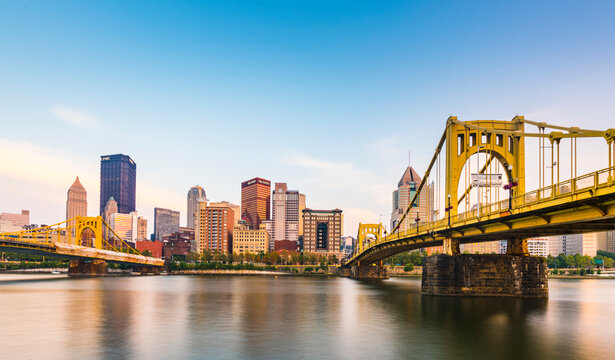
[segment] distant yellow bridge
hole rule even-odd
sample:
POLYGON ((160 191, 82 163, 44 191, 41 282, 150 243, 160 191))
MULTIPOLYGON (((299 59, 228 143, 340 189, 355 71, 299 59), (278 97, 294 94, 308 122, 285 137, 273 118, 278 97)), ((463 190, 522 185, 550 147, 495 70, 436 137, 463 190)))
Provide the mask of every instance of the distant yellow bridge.
POLYGON ((65 258, 73 260, 108 262, 151 267, 163 267, 164 261, 160 259, 142 255, 118 236, 108 225, 101 216, 91 217, 78 216, 68 220, 52 225, 30 230, 0 234, 0 250, 7 251, 65 258))
MULTIPOLYGON (((382 224, 360 224, 353 256, 346 262, 346 266, 362 266, 376 263, 394 254, 410 250, 435 246, 443 246, 444 253, 451 255, 459 254, 459 244, 499 240, 508 240, 508 254, 528 255, 526 239, 532 237, 615 230, 615 129, 600 131, 571 128, 529 121, 518 115, 512 121, 484 120, 462 122, 455 117, 450 117, 430 164, 405 213, 390 234, 386 234, 382 224), (488 202, 468 211, 458 212, 458 206, 469 197, 470 191, 474 185, 469 182, 470 174, 465 175, 467 190, 459 191, 460 181, 464 176, 470 156, 481 152, 487 160, 479 174, 485 174, 490 163, 497 159, 503 166, 508 183, 504 188, 510 192, 509 198, 501 201, 488 202), (445 195, 447 200, 445 215, 439 219, 420 223, 417 215, 416 226, 402 231, 399 227, 415 206, 435 164, 439 162, 442 149, 445 154, 445 195), (580 176, 571 176, 568 180, 560 181, 560 143, 564 138, 571 141, 570 174, 576 174, 576 138, 601 138, 608 146, 608 167, 580 176), (525 192, 525 138, 537 138, 541 143, 539 152, 531 155, 538 157, 542 167, 539 176, 540 189, 525 192), (536 133, 525 133, 525 124, 534 125, 540 130, 536 133), (548 157, 545 150, 550 148, 550 166, 545 165, 548 157), (545 133, 546 128, 554 129, 552 133, 545 133), (546 178, 550 178, 550 184, 546 184, 546 178)), ((593 155, 598 157, 607 155, 596 150, 593 155)))

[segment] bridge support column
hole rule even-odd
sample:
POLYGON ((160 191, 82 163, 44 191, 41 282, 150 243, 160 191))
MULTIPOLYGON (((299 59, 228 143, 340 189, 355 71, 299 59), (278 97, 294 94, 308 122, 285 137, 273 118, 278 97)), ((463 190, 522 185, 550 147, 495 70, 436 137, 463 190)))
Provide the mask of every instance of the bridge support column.
POLYGON ((103 276, 107 274, 107 265, 106 261, 102 260, 95 259, 89 260, 78 259, 74 259, 70 261, 68 272, 68 276, 103 276))
POLYGON ((378 264, 362 265, 360 263, 356 265, 352 265, 350 268, 349 277, 355 279, 389 279, 388 272, 385 266, 384 267, 381 260, 378 264))
POLYGON ((465 254, 453 256, 443 254, 428 257, 423 267, 422 282, 422 294, 427 295, 462 296, 500 296, 538 298, 548 298, 547 264, 544 257, 531 256, 484 254, 465 254))
POLYGON ((507 240, 507 254, 510 255, 529 256, 529 253, 527 243, 527 239, 511 239, 507 240))
POLYGON ((456 239, 448 238, 443 240, 443 253, 449 255, 459 255, 460 253, 460 245, 458 240, 456 239))

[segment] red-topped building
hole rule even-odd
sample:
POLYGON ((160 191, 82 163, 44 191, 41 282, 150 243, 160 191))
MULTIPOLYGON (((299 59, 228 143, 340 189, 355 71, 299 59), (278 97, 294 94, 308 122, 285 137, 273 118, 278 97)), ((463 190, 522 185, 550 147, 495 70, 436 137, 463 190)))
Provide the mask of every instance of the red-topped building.
POLYGON ((270 181, 262 178, 257 177, 241 183, 241 211, 242 209, 241 219, 246 221, 249 225, 251 229, 258 230, 262 221, 266 220, 270 220, 271 194, 271 185, 270 181))

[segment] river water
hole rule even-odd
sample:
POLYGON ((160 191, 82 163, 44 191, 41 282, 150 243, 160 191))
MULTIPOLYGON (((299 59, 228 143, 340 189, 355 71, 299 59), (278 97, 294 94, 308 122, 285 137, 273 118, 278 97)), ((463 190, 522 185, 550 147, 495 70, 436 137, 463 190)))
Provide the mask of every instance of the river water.
POLYGON ((16 281, 0 282, 0 359, 313 359, 615 359, 615 280, 550 280, 550 298, 546 300, 499 298, 462 298, 420 296, 420 279, 395 279, 367 282, 342 278, 195 276, 160 276, 72 279, 63 278, 20 281, 28 276, 3 276, 16 281))

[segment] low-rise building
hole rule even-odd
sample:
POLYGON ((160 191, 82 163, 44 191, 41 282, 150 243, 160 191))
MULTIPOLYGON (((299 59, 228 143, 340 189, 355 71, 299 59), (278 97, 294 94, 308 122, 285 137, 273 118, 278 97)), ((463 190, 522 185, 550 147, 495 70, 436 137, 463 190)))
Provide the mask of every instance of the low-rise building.
POLYGON ((141 240, 137 240, 135 243, 135 247, 138 251, 142 253, 146 250, 150 252, 152 257, 162 258, 163 252, 163 243, 159 241, 141 240))
POLYGON ((163 237, 164 248, 163 249, 163 256, 165 259, 169 258, 173 258, 173 256, 183 256, 185 259, 190 252, 195 252, 195 233, 194 229, 184 227, 180 227, 179 231, 167 236, 163 237))
POLYGON ((234 227, 233 232, 233 240, 232 251, 234 254, 249 253, 267 252, 269 250, 270 236, 266 229, 266 225, 261 223, 259 230, 251 230, 247 224, 240 224, 234 227))

